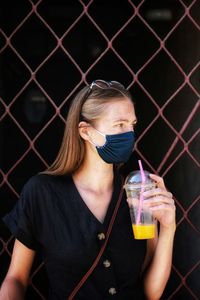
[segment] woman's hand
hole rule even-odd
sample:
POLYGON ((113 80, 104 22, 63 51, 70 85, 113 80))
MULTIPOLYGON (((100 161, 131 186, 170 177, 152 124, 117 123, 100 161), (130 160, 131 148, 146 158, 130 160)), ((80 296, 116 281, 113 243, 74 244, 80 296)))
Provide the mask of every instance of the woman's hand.
POLYGON ((152 180, 156 181, 157 188, 147 191, 143 193, 145 206, 147 206, 152 210, 153 214, 153 215, 160 223, 160 224, 163 228, 167 228, 172 226, 175 227, 175 206, 172 194, 166 190, 166 188, 163 179, 157 175, 151 174, 150 176, 152 180))

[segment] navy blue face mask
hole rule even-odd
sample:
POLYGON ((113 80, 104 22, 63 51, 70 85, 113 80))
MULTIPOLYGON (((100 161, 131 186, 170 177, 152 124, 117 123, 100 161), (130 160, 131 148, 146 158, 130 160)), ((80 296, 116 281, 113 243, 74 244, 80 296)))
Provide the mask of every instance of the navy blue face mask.
POLYGON ((113 164, 124 163, 128 160, 133 150, 134 145, 135 141, 135 135, 133 131, 118 134, 106 135, 104 134, 95 129, 98 133, 102 135, 106 138, 106 143, 102 146, 98 146, 96 145, 92 142, 96 147, 97 151, 100 156, 105 162, 113 164))

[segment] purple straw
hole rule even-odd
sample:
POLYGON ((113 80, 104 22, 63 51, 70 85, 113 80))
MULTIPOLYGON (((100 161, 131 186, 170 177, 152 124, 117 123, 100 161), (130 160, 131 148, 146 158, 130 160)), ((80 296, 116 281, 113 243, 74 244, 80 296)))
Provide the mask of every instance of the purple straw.
POLYGON ((138 160, 138 162, 140 170, 142 182, 141 190, 139 200, 139 204, 138 211, 137 215, 136 224, 139 224, 140 222, 141 217, 141 213, 143 198, 144 187, 144 183, 146 180, 145 174, 144 171, 141 160, 138 160))

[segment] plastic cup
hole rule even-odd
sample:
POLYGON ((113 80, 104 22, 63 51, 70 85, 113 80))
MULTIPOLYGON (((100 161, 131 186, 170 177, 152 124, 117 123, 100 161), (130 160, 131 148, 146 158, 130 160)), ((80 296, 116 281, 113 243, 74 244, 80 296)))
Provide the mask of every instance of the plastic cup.
POLYGON ((155 237, 155 220, 150 209, 143 205, 145 201, 143 198, 141 199, 142 194, 140 193, 145 191, 150 190, 156 187, 155 183, 149 176, 150 173, 148 171, 144 171, 145 177, 145 183, 142 179, 140 170, 137 170, 130 173, 127 177, 125 181, 124 188, 125 188, 129 206, 132 225, 135 240, 136 239, 150 239, 155 237))

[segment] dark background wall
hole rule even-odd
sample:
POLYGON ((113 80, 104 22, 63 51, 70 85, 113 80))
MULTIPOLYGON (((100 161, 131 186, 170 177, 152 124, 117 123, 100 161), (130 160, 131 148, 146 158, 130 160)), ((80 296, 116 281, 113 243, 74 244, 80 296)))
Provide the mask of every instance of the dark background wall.
MULTIPOLYGON (((64 121, 71 99, 80 87, 96 79, 116 80, 122 82, 131 92, 134 98, 139 122, 136 132, 137 136, 136 152, 129 162, 129 170, 135 168, 135 156, 139 157, 143 160, 145 168, 164 177, 167 186, 174 195, 177 206, 177 230, 175 238, 172 274, 162 299, 200 299, 200 200, 200 174, 199 170, 200 158, 200 112, 199 108, 200 88, 200 0, 148 0, 144 1, 138 0, 96 0, 92 1, 84 0, 33 0, 1 0, 0 9, 0 216, 5 215, 17 201, 22 187, 29 177, 44 169, 53 161, 59 148, 64 128, 64 121)), ((47 287, 44 267, 39 258, 36 258, 26 299, 46 299, 47 287)), ((10 259, 14 239, 1 221, 0 226, 0 282, 5 275, 10 259)))

